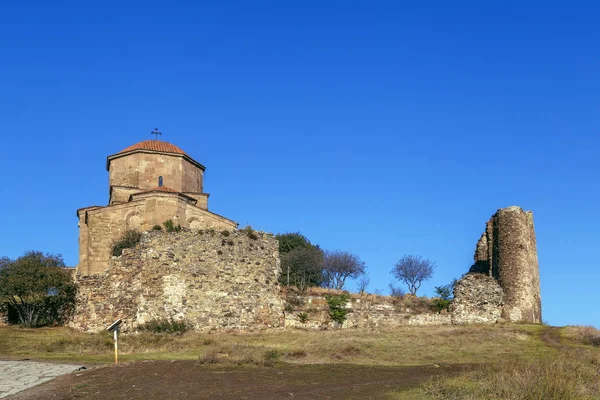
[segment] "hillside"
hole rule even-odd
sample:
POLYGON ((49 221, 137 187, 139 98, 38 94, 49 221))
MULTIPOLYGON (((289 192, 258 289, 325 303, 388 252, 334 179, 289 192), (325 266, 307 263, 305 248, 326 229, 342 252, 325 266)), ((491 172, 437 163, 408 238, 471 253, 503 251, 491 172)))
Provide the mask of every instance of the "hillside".
POLYGON ((176 394, 195 392, 201 398, 209 398, 219 392, 221 398, 280 398, 287 389, 296 398, 370 398, 393 399, 416 398, 521 398, 525 392, 529 398, 591 399, 599 397, 600 348, 596 347, 600 334, 592 328, 556 328, 540 325, 504 325, 489 326, 408 326, 391 329, 307 331, 293 330, 248 334, 156 334, 148 332, 121 336, 120 344, 122 365, 112 366, 112 340, 109 334, 84 334, 65 328, 46 328, 31 330, 9 327, 0 327, 0 357, 7 359, 36 359, 85 363, 89 370, 83 373, 67 376, 20 394, 15 399, 35 398, 51 392, 62 398, 99 398, 136 388, 127 398, 151 398, 155 395, 170 393, 170 398, 185 398, 176 394), (240 396, 242 386, 246 397, 240 396))

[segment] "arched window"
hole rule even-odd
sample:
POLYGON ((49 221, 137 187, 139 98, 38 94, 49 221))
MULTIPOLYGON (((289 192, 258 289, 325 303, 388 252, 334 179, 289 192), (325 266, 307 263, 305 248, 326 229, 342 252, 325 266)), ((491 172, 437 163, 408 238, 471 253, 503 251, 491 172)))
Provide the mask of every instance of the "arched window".
POLYGON ((158 181, 158 186, 161 187, 163 186, 163 177, 161 176, 159 176, 158 181))

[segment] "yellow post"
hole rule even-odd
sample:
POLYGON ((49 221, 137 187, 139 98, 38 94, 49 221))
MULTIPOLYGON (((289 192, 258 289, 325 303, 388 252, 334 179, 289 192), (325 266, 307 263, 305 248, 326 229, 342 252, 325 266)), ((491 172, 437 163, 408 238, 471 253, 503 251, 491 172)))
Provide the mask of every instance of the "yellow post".
POLYGON ((114 339, 115 357, 115 364, 118 364, 118 335, 117 337, 118 328, 115 328, 114 331, 114 339))

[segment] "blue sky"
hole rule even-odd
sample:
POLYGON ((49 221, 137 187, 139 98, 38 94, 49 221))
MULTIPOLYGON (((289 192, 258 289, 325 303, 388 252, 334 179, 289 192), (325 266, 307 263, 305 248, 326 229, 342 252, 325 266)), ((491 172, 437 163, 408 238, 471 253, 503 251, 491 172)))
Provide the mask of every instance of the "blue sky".
POLYGON ((600 314, 595 307, 600 274, 597 252, 599 247, 600 53, 600 7, 591 2, 406 2, 148 2, 19 2, 0 4, 0 164, 2 178, 0 255, 17 257, 29 248, 63 254, 68 265, 77 265, 77 209, 109 200, 105 157, 150 136, 155 126, 165 134, 161 138, 178 145, 207 167, 205 187, 211 194, 209 209, 246 225, 272 232, 299 231, 324 248, 350 250, 368 263, 372 289, 387 292, 393 264, 404 254, 420 254, 437 262, 435 277, 422 288, 423 295, 467 271, 484 224, 498 208, 515 205, 534 211, 540 264, 544 320, 553 325, 588 324, 600 327, 600 314))

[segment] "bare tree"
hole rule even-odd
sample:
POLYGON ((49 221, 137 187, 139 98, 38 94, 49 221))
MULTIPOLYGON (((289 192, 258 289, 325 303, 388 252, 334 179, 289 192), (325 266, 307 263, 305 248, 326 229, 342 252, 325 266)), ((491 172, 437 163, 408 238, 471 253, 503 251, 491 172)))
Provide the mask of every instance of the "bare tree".
POLYGON ((405 255, 397 262, 392 270, 393 275, 399 280, 407 285, 409 291, 412 295, 416 295, 417 291, 420 287, 423 281, 425 281, 431 278, 435 267, 435 263, 428 259, 424 259, 422 256, 405 255))
POLYGON ((323 266, 324 286, 341 290, 343 287, 347 278, 356 278, 364 274, 366 266, 364 262, 357 256, 345 251, 336 250, 334 251, 327 251, 324 253, 323 266))
POLYGON ((358 287, 359 293, 364 294, 366 290, 370 283, 370 279, 369 275, 365 273, 358 279, 358 287))

